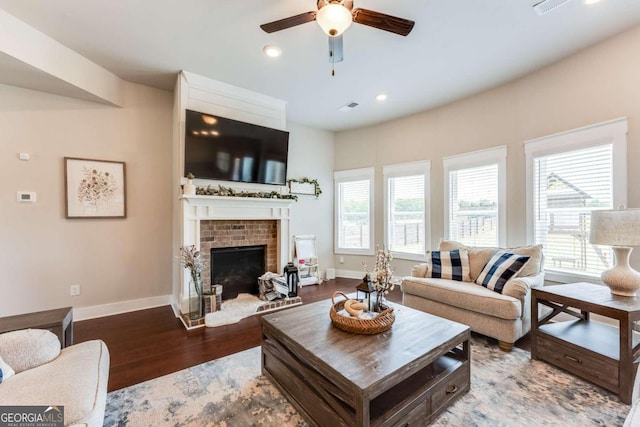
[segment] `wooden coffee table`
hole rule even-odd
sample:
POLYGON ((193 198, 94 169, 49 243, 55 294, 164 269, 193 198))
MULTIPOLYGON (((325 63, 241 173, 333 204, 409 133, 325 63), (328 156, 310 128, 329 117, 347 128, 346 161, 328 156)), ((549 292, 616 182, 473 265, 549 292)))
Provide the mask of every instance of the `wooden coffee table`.
POLYGON ((325 426, 380 426, 426 424, 470 388, 470 331, 467 326, 406 307, 394 304, 396 320, 390 331, 375 335, 362 335, 343 332, 332 325, 329 316, 331 301, 323 301, 263 316, 262 371, 311 424, 325 426))

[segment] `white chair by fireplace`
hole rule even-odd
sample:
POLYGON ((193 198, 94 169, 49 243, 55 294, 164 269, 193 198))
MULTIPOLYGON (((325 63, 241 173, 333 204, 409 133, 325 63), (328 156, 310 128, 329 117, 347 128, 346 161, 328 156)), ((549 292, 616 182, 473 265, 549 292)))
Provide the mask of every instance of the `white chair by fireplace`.
POLYGON ((317 284, 321 284, 320 272, 316 248, 316 239, 315 235, 299 235, 294 237, 294 263, 298 269, 300 281, 299 282, 299 286, 303 286, 317 284))

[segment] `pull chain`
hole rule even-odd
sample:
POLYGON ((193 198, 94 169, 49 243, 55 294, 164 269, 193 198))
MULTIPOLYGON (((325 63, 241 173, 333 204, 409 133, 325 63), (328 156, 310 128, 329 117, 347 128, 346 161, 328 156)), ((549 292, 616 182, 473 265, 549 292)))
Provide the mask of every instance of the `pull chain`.
POLYGON ((332 66, 331 73, 332 76, 335 76, 335 63, 334 58, 333 51, 331 48, 329 51, 330 61, 332 66))

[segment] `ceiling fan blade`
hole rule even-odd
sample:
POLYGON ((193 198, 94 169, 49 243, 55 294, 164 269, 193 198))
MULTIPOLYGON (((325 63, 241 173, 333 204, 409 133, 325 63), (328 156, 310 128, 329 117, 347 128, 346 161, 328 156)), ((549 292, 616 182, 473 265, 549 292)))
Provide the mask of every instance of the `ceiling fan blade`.
POLYGON ((260 25, 261 30, 262 28, 266 33, 271 33, 313 21, 316 19, 317 12, 315 11, 308 12, 286 18, 268 23, 260 25))
POLYGON ((413 21, 384 14, 370 10, 357 8, 352 11, 353 21, 358 23, 404 36, 407 36, 411 31, 415 24, 415 22, 413 21))
POLYGON ((338 36, 328 36, 329 46, 329 60, 332 64, 343 61, 343 36, 342 34, 338 36))

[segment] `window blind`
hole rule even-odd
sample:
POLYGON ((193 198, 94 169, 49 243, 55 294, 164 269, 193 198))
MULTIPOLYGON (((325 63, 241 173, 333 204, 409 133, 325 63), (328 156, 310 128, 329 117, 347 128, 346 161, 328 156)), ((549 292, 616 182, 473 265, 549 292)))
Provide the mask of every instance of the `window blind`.
POLYGON ((477 167, 453 170, 449 172, 449 238, 473 246, 498 246, 498 182, 499 166, 497 163, 477 167))
POLYGON ((408 176, 388 178, 388 197, 389 211, 387 228, 388 234, 388 246, 391 251, 420 255, 425 254, 425 174, 408 176))
POLYGON ((370 249, 371 228, 370 207, 370 180, 361 180, 341 182, 338 185, 339 208, 338 219, 338 232, 339 248, 350 249, 370 249))
POLYGON ((534 158, 534 237, 536 243, 543 244, 546 258, 545 269, 597 276, 613 262, 610 248, 589 244, 590 220, 590 211, 597 209, 613 209, 613 144, 605 144, 594 147, 574 150, 534 158))

